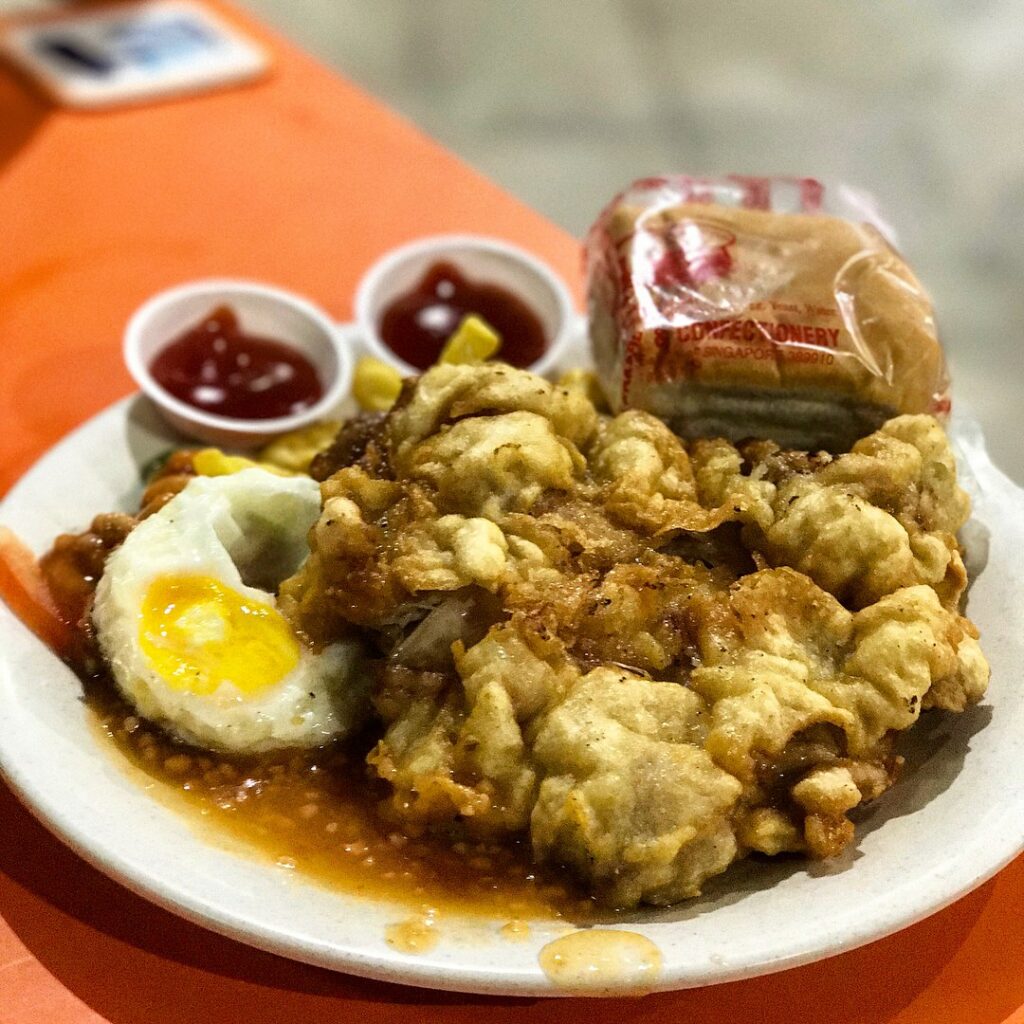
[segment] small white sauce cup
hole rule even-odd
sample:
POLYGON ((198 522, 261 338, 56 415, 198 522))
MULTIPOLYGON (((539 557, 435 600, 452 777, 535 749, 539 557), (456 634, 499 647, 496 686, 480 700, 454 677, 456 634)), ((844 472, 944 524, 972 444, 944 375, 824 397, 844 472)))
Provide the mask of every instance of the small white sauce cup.
POLYGON ((355 298, 355 317, 361 339, 371 354, 399 369, 405 376, 424 372, 401 358, 381 339, 379 328, 384 311, 391 302, 417 285, 431 266, 439 262, 451 263, 471 280, 503 287, 523 301, 540 319, 548 343, 543 356, 525 368, 542 375, 557 368, 571 345, 578 325, 571 297, 565 284, 551 268, 527 252, 501 240, 478 235, 440 235, 427 237, 389 251, 369 269, 359 283, 355 298))
POLYGON ((186 283, 154 295, 134 313, 125 330, 123 352, 127 368, 137 384, 171 425, 185 435, 220 447, 250 448, 334 414, 351 388, 353 361, 349 345, 326 313, 304 298, 284 290, 255 282, 224 279, 212 279, 186 283), (234 310, 245 332, 276 340, 298 351, 312 362, 323 386, 323 396, 308 408, 291 416, 269 419, 240 419, 207 413, 172 396, 153 377, 149 368, 159 352, 222 305, 234 310))

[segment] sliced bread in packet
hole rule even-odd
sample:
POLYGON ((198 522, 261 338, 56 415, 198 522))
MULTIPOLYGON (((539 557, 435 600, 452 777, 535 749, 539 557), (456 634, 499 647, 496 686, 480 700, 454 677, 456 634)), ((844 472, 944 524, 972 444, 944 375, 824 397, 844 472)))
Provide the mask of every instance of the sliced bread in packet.
POLYGON ((895 414, 928 412, 941 416, 949 410, 948 379, 929 298, 912 272, 875 223, 822 213, 823 187, 809 179, 699 179, 675 177, 636 181, 605 209, 589 234, 585 250, 591 342, 598 372, 613 408, 643 408, 666 420, 682 436, 766 437, 788 447, 842 450, 895 414))

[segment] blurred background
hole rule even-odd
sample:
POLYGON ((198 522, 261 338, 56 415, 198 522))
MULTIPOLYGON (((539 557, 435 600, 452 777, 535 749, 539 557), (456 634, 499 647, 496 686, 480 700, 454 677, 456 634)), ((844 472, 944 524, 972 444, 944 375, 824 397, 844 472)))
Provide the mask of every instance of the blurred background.
MULTIPOLYGON (((681 0, 242 0, 245 6, 418 124, 422 129, 578 237, 614 191, 635 177, 663 171, 799 174, 849 182, 873 192, 898 234, 902 250, 934 296, 954 370, 956 391, 984 420, 997 462, 1024 483, 1024 18, 1023 0, 906 0, 898 5, 877 0, 701 3, 681 0)), ((39 1, 0 0, 1 10, 39 1)))

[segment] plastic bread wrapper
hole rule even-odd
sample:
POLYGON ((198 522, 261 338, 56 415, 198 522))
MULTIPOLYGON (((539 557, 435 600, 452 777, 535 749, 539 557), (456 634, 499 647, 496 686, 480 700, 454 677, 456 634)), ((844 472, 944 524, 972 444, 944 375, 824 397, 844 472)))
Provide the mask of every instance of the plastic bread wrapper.
POLYGON ((892 231, 879 217, 869 196, 843 185, 827 189, 814 179, 669 176, 638 180, 621 193, 602 211, 585 242, 590 340, 596 368, 613 409, 642 408, 666 420, 683 436, 770 437, 787 447, 842 449, 895 414, 927 412, 944 419, 950 409, 949 380, 929 296, 895 248, 892 231))

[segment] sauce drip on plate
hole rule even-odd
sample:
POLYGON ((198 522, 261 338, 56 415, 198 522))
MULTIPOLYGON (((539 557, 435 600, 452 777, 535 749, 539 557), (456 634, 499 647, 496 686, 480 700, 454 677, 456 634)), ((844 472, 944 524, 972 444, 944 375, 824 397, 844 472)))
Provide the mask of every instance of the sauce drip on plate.
POLYGON ((323 386, 312 363, 299 351, 281 341, 245 333, 234 311, 227 307, 218 307, 200 322, 172 341, 159 352, 149 368, 154 379, 173 396, 197 409, 216 415, 238 419, 271 419, 289 416, 307 409, 322 397, 323 386))
POLYGON ((524 368, 542 356, 549 342, 538 315, 518 297, 499 285, 469 280, 452 263, 440 262, 430 266, 421 280, 409 292, 399 295, 384 310, 379 329, 383 342, 401 358, 420 369, 428 369, 436 362, 446 341, 453 335, 465 317, 472 314, 481 318, 501 336, 500 360, 524 368))
POLYGON ((662 959, 658 946, 641 934, 623 930, 595 928, 572 932, 551 941, 540 950, 539 961, 542 970, 555 985, 569 991, 594 995, 613 990, 619 994, 640 994, 653 988, 661 969, 662 959))
POLYGON ((436 910, 430 909, 422 914, 388 926, 385 932, 386 943, 398 951, 411 955, 421 955, 431 951, 437 945, 439 935, 436 925, 436 910))

